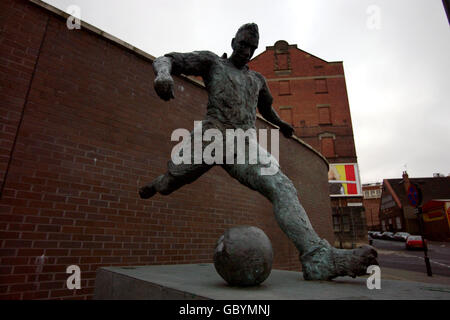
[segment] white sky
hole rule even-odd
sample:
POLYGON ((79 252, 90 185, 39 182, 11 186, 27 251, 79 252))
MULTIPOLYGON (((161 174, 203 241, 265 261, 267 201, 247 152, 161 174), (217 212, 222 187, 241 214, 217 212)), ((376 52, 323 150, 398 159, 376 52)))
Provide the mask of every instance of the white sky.
POLYGON ((254 55, 264 52, 265 48, 282 39, 308 52, 328 61, 343 61, 346 79, 360 173, 363 183, 380 181, 385 178, 399 178, 406 165, 410 177, 429 177, 438 172, 450 175, 450 29, 441 0, 256 0, 238 0, 45 0, 65 12, 70 5, 79 5, 83 20, 155 56, 159 56, 172 51, 187 52, 195 50, 210 50, 219 55, 225 52, 231 53, 231 40, 240 25, 249 22, 257 22, 260 32, 260 45, 254 55))

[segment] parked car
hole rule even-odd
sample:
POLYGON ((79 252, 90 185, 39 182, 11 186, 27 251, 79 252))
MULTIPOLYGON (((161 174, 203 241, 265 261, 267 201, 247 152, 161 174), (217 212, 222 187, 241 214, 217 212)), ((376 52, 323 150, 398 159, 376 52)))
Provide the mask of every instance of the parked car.
MULTIPOLYGON (((424 249, 422 239, 422 237, 418 235, 409 235, 407 239, 405 245, 405 246, 407 250, 412 249, 424 249)), ((425 239, 424 238, 425 244, 427 243, 425 239)))
POLYGON ((374 244, 373 243, 373 239, 375 239, 374 235, 373 235, 375 231, 368 231, 368 240, 370 245, 374 244))
POLYGON ((383 232, 381 236, 382 239, 387 240, 393 240, 393 236, 394 234, 393 232, 389 232, 385 231, 387 232, 383 232))
POLYGON ((398 232, 396 233, 395 233, 393 237, 394 237, 394 240, 406 242, 407 239, 410 234, 406 232, 398 232))
POLYGON ((377 231, 374 231, 371 236, 373 239, 380 239, 381 237, 381 232, 377 231))

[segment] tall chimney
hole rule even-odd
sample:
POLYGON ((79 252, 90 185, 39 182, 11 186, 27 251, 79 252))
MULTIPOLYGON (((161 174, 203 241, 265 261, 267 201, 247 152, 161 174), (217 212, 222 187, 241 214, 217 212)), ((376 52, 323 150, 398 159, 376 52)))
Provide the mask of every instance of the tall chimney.
POLYGON ((403 179, 403 184, 405 189, 405 193, 406 191, 407 193, 410 186, 409 175, 408 177, 407 171, 403 171, 402 177, 403 179))

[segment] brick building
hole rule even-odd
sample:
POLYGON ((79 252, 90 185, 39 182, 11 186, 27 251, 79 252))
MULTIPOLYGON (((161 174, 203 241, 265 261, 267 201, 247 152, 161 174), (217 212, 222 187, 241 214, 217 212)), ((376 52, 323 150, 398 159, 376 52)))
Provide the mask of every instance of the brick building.
POLYGON ((283 120, 293 125, 295 129, 295 134, 325 156, 331 165, 330 176, 330 189, 335 235, 340 239, 339 244, 346 243, 354 243, 367 240, 362 194, 349 105, 343 66, 343 62, 328 62, 280 39, 272 46, 267 46, 265 51, 254 58, 250 63, 250 68, 262 73, 267 81, 274 100, 274 108, 283 120))
POLYGON ((448 240, 449 237, 448 224, 445 208, 446 201, 440 201, 437 199, 450 199, 450 177, 409 178, 408 174, 404 172, 401 179, 383 179, 383 188, 381 197, 380 216, 381 230, 394 232, 403 231, 418 235, 420 231, 418 218, 414 208, 409 204, 405 188, 405 184, 411 183, 415 184, 421 189, 423 198, 422 203, 424 210, 425 229, 428 239, 435 240, 448 240), (434 216, 433 213, 437 207, 440 209, 441 216, 434 216), (433 205, 433 202, 438 202, 437 206, 433 205))
MULTIPOLYGON (((273 243, 275 269, 301 270, 297 251, 277 225, 269 201, 231 178, 220 167, 215 167, 195 182, 166 197, 157 195, 150 200, 140 200, 137 192, 139 187, 164 172, 174 143, 170 142, 171 133, 178 128, 192 129, 194 121, 202 119, 206 111, 207 93, 203 86, 185 77, 175 77, 176 99, 168 103, 159 99, 153 89, 153 57, 85 23, 81 24, 81 30, 69 30, 66 26, 67 14, 38 0, 2 0, 0 4, 0 99, 0 178, 1 188, 0 211, 0 299, 22 299, 91 298, 97 269, 102 266, 157 264, 211 263, 216 240, 228 227, 245 224, 256 226, 264 230, 273 243), (81 290, 67 290, 67 267, 74 264, 81 268, 81 290)), ((317 233, 332 243, 334 239, 327 190, 328 165, 322 156, 298 139, 280 138, 280 163, 299 191, 299 196, 317 233), (305 166, 311 170, 301 170, 305 166)), ((257 128, 274 128, 271 124, 258 118, 257 128)))
POLYGON ((367 229, 374 231, 379 231, 381 226, 379 217, 380 211, 380 205, 382 189, 382 183, 373 183, 371 184, 363 184, 362 188, 363 192, 363 203, 365 210, 366 219, 367 225, 367 229))

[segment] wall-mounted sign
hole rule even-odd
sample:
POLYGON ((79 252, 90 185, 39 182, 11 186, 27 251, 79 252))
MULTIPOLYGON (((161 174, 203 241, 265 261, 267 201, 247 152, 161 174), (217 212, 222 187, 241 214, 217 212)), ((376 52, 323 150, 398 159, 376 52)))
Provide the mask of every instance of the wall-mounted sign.
POLYGON ((423 218, 425 222, 430 222, 440 220, 447 220, 449 224, 450 229, 450 200, 444 199, 437 199, 435 200, 431 200, 423 205, 423 218))
POLYGON ((362 191, 359 173, 358 164, 356 163, 341 163, 337 164, 330 164, 329 174, 328 172, 329 184, 330 196, 337 197, 362 196, 362 191))
POLYGON ((434 221, 441 220, 445 219, 444 212, 443 208, 439 208, 441 209, 436 209, 423 214, 423 218, 425 222, 429 222, 434 221))
POLYGON ((420 188, 416 185, 411 183, 410 184, 407 190, 407 196, 409 204, 414 207, 417 207, 421 204, 422 200, 422 196, 420 188))

